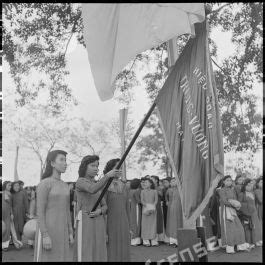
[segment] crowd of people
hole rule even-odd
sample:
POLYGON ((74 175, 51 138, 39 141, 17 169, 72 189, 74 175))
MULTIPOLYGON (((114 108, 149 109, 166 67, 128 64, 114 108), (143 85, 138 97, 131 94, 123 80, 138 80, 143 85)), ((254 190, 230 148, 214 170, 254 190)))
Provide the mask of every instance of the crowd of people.
MULTIPOLYGON (((49 153, 47 159, 46 168, 41 181, 37 187, 24 187, 23 181, 4 181, 2 188, 2 225, 5 224, 5 230, 2 234, 2 250, 7 250, 10 243, 21 242, 24 224, 29 220, 36 219, 37 226, 34 240, 30 238, 27 243, 34 248, 34 261, 130 261, 130 246, 158 246, 163 243, 174 247, 178 247, 178 229, 183 227, 182 207, 176 180, 172 178, 161 179, 154 175, 147 175, 140 179, 125 180, 122 171, 115 168, 121 159, 112 159, 106 165, 103 172, 103 176, 96 181, 95 177, 99 174, 99 156, 89 156, 83 158, 79 168, 77 181, 67 183, 61 180, 61 175, 66 169, 66 151, 56 150, 49 153), (100 203, 95 211, 91 211, 106 184, 112 177, 112 182, 100 203), (15 232, 12 233, 13 224, 15 232)), ((218 239, 217 244, 225 248, 227 253, 234 253, 238 251, 249 251, 256 246, 262 246, 262 223, 263 219, 262 208, 262 177, 255 179, 249 179, 243 174, 236 176, 235 182, 229 175, 223 177, 219 183, 208 205, 209 214, 211 221, 213 235, 218 239)))
POLYGON ((218 238, 219 246, 226 247, 226 253, 233 253, 237 250, 249 251, 256 246, 262 246, 263 201, 263 178, 261 177, 255 179, 247 178, 245 174, 238 174, 235 179, 235 181, 233 181, 230 175, 226 175, 219 183, 209 203, 209 212, 213 227, 213 234, 218 238))

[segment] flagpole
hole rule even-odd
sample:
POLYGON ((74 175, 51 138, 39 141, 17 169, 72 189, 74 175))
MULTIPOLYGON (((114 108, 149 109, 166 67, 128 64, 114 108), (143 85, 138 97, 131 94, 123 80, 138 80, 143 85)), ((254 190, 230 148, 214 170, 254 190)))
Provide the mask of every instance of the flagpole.
MULTIPOLYGON (((156 103, 154 102, 147 113, 138 129, 123 155, 121 158, 121 159, 116 167, 118 169, 119 169, 125 160, 127 156, 135 142, 142 130, 147 121, 151 115, 156 105, 156 103)), ((110 178, 106 184, 99 197, 92 209, 92 212, 96 210, 96 209, 103 197, 111 183, 113 179, 114 178, 110 178)))

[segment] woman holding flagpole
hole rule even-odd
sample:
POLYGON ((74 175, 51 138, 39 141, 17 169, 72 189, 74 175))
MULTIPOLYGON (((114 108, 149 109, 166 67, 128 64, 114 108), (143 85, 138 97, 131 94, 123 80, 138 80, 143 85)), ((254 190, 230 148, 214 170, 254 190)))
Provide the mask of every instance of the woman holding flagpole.
POLYGON ((70 197, 68 186, 65 182, 61 180, 61 174, 65 172, 67 167, 66 158, 67 153, 62 150, 55 150, 50 152, 47 157, 45 172, 44 173, 41 181, 37 187, 37 225, 35 241, 35 246, 34 261, 41 262, 59 262, 70 261, 72 260, 70 248, 73 243, 73 233, 70 214, 69 196, 70 197))
POLYGON ((105 219, 103 215, 106 214, 107 206, 104 197, 101 201, 100 204, 94 212, 91 212, 92 209, 100 195, 101 191, 110 178, 118 177, 119 170, 114 169, 109 172, 97 182, 93 179, 97 176, 99 169, 99 157, 95 155, 88 155, 83 158, 80 165, 78 173, 79 173, 79 177, 76 183, 77 209, 77 215, 76 219, 77 221, 75 237, 74 256, 74 261, 97 262, 107 262, 106 229, 105 219))
MULTIPOLYGON (((108 257, 108 262, 130 262, 130 224, 129 219, 130 213, 129 200, 129 196, 128 191, 126 185, 126 180, 122 173, 119 175, 121 179, 115 179, 110 185, 106 194, 106 201, 108 209, 107 212, 107 225, 108 243, 107 247, 108 257)), ((104 170, 104 174, 106 174, 112 170, 119 163, 120 159, 111 159, 106 165, 104 170)))

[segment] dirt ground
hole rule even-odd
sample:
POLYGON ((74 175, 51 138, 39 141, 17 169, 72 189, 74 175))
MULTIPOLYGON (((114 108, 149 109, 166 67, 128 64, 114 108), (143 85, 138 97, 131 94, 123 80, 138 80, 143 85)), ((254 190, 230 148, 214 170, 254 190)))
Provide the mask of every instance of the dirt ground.
MULTIPOLYGON (((176 248, 162 244, 157 247, 145 247, 143 246, 131 247, 131 261, 138 262, 145 262, 148 260, 155 262, 165 259, 171 255, 178 252, 176 248)), ((238 252, 235 254, 226 254, 224 250, 220 249, 214 252, 208 253, 208 261, 211 262, 262 262, 262 247, 257 247, 250 252, 238 252)), ((28 246, 29 245, 24 245, 22 249, 18 250, 11 246, 7 252, 2 252, 2 262, 33 262, 33 249, 28 246)))

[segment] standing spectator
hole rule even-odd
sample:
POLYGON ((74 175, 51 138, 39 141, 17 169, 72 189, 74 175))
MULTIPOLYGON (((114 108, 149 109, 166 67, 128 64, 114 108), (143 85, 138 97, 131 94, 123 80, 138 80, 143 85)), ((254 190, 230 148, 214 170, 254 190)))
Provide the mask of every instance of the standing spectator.
POLYGON ((182 210, 180 198, 177 186, 177 182, 175 178, 173 178, 170 183, 171 187, 172 188, 169 188, 166 194, 166 201, 168 206, 167 215, 166 236, 166 238, 165 242, 169 242, 170 245, 176 246, 178 245, 177 234, 177 230, 183 226, 182 215, 182 210))
MULTIPOLYGON (((108 262, 130 262, 130 227, 129 218, 130 214, 129 205, 129 196, 127 188, 126 181, 120 170, 120 175, 121 179, 114 179, 110 185, 106 193, 105 197, 107 205, 107 226, 108 244, 107 246, 108 262)), ((107 162, 103 172, 105 176, 108 173, 118 165, 120 159, 112 159, 107 162)))
POLYGON ((243 186, 244 177, 240 174, 238 174, 235 179, 235 190, 237 198, 238 199, 241 192, 242 184, 243 186))
POLYGON ((167 218, 167 208, 166 195, 168 188, 169 190, 170 184, 170 180, 171 179, 167 178, 163 180, 163 195, 162 200, 163 206, 163 210, 164 226, 164 230, 166 230, 167 218))
POLYGON ((55 150, 48 153, 45 170, 42 179, 37 188, 37 227, 35 241, 34 262, 55 262, 72 261, 70 246, 73 242, 73 234, 70 215, 69 204, 69 190, 67 184, 61 180, 61 174, 65 172, 67 167, 66 158, 67 153, 62 150, 55 150))
MULTIPOLYGON (((24 189, 24 182, 22 180, 18 180, 19 185, 20 189, 20 190, 27 200, 24 201, 26 202, 24 206, 23 204, 23 209, 20 209, 23 211, 25 216, 27 217, 27 214, 29 211, 29 198, 28 193, 26 189, 24 189)), ((26 223, 27 219, 26 217, 25 221, 26 223)), ((29 188, 31 191, 30 187, 29 188)))
POLYGON ((5 224, 5 230, 4 234, 2 231, 2 250, 5 251, 8 249, 9 244, 10 240, 11 220, 13 219, 12 208, 12 201, 11 197, 12 197, 10 190, 11 190, 11 182, 9 181, 5 181, 3 184, 2 189, 3 187, 2 200, 2 220, 5 224))
POLYGON ((140 196, 140 190, 141 192, 140 185, 140 179, 133 179, 131 182, 129 197, 130 197, 130 222, 131 240, 131 244, 132 246, 136 246, 141 244, 141 233, 140 235, 141 227, 141 215, 140 196))
MULTIPOLYGON (((30 192, 29 209, 29 219, 33 219, 37 217, 37 213, 36 210, 37 212, 36 201, 36 187, 31 187, 30 192)), ((34 244, 35 244, 34 240, 30 239, 28 241, 28 245, 29 245, 33 248, 34 248, 34 244)))
POLYGON ((210 200, 209 204, 210 218, 212 225, 212 227, 213 235, 216 236, 218 244, 220 247, 222 246, 221 241, 221 233, 220 214, 220 201, 219 192, 221 188, 222 184, 222 179, 221 179, 218 184, 210 200))
POLYGON ((152 247, 153 246, 158 246, 157 238, 156 215, 156 205, 158 201, 158 195, 156 190, 155 189, 154 184, 150 178, 145 179, 145 189, 141 191, 141 202, 143 206, 142 213, 142 228, 141 233, 143 241, 143 245, 146 246, 150 246, 150 244, 149 240, 151 240, 152 247))
POLYGON ((257 179, 256 184, 256 189, 254 190, 255 196, 256 207, 257 209, 259 219, 262 224, 263 220, 263 181, 262 177, 261 177, 257 179))
POLYGON ((220 198, 221 214, 220 212, 221 225, 222 245, 227 247, 225 252, 230 254, 235 253, 234 247, 237 246, 237 250, 242 251, 249 251, 249 244, 246 242, 244 229, 237 215, 236 210, 240 208, 240 204, 237 198, 234 188, 232 185, 232 179, 230 175, 228 175, 223 178, 222 187, 219 192, 220 198))
POLYGON ((29 209, 29 219, 33 219, 36 218, 37 215, 36 210, 37 210, 36 203, 36 186, 32 187, 31 188, 30 198, 29 209))
POLYGON ((241 206, 240 211, 242 214, 242 221, 244 226, 246 238, 246 240, 253 248, 255 243, 256 246, 262 246, 262 228, 261 223, 258 217, 258 213, 255 204, 255 197, 253 191, 253 189, 254 181, 250 179, 246 179, 242 187, 242 193, 240 194, 239 201, 241 202, 241 206))
POLYGON ((17 236, 17 238, 20 242, 22 236, 24 224, 25 224, 28 213, 27 208, 28 210, 28 199, 25 194, 25 192, 21 190, 20 185, 18 181, 12 183, 11 194, 12 192, 12 207, 14 218, 14 223, 15 229, 17 236))
POLYGON ((152 179, 156 190, 158 195, 158 201, 156 205, 156 207, 157 229, 158 241, 164 241, 164 226, 163 219, 162 204, 163 194, 163 190, 159 185, 159 177, 154 175, 152 175, 151 178, 152 179))

